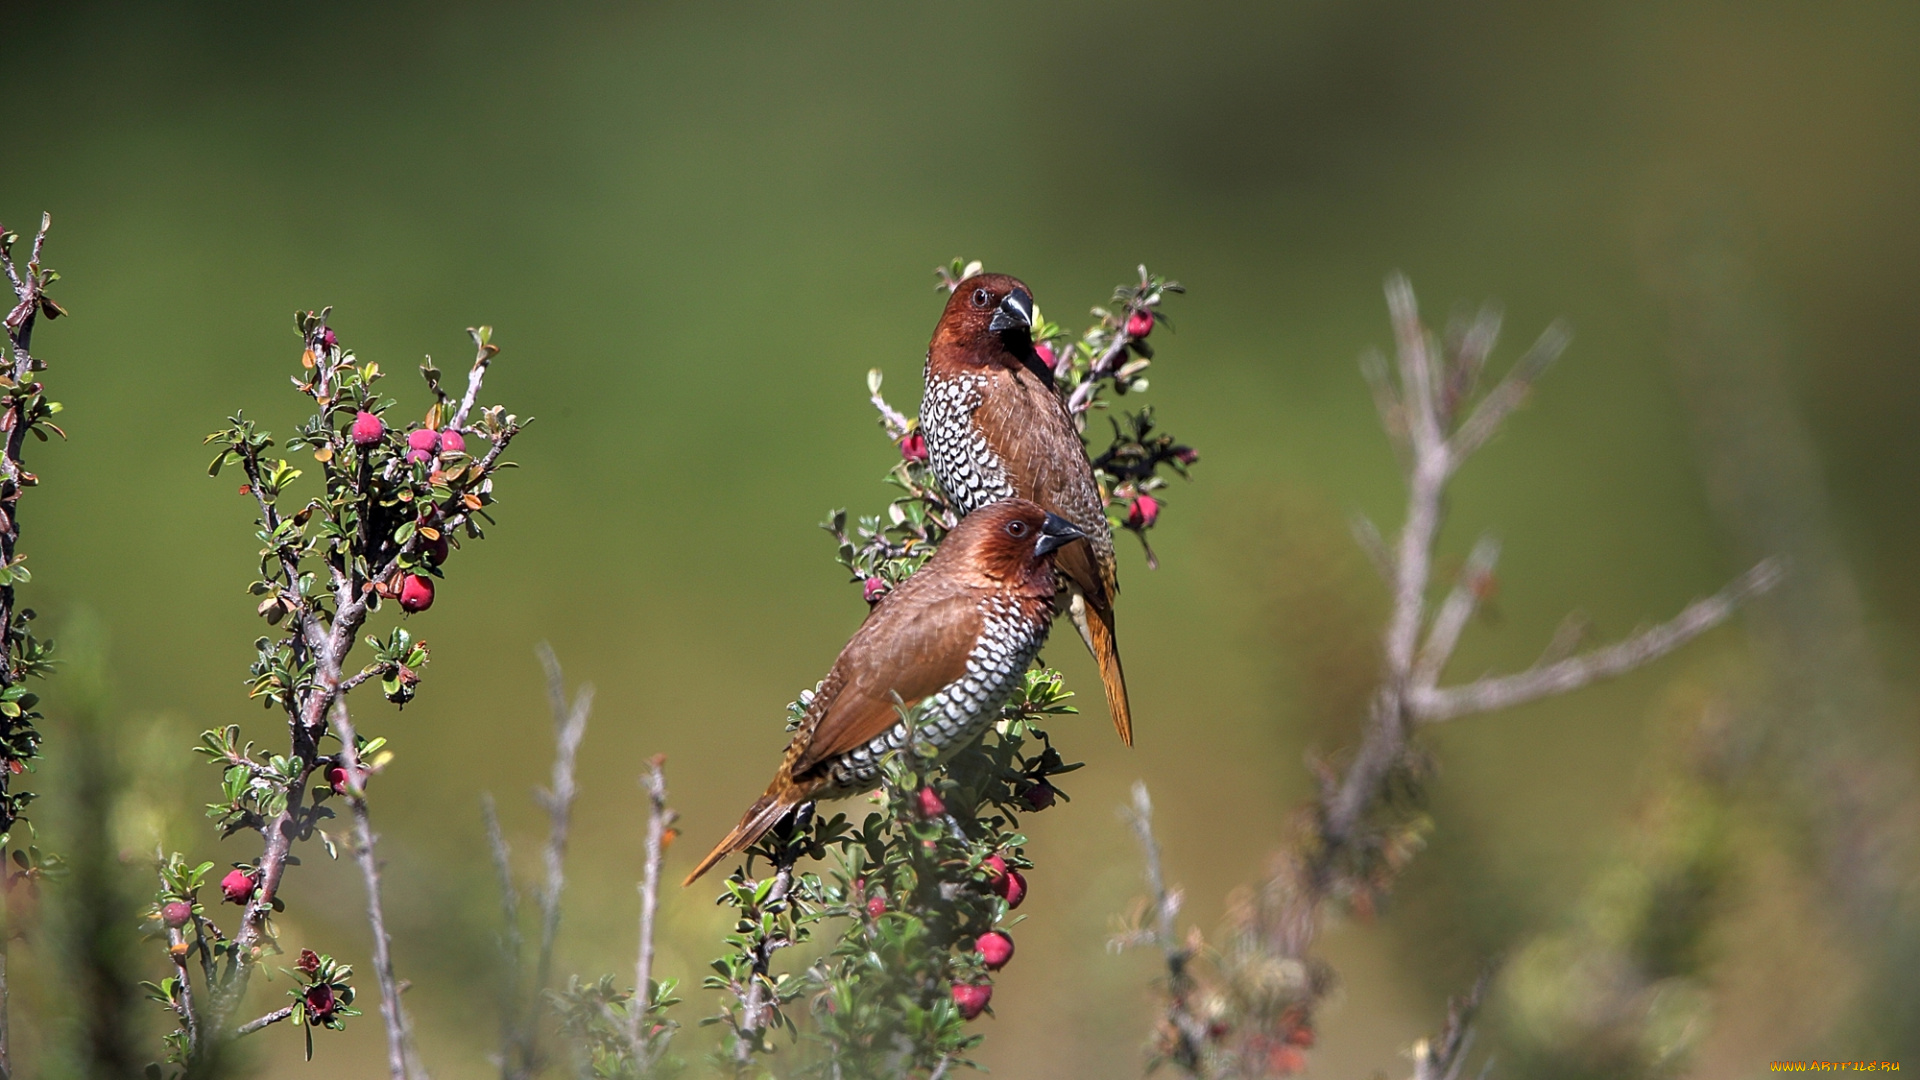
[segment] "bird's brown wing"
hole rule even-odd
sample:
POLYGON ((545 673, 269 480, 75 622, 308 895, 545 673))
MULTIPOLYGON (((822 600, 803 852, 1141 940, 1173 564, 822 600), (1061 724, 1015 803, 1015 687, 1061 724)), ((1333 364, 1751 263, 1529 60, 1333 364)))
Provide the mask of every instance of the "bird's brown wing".
POLYGON ((1104 513, 1103 501, 1080 437, 1059 394, 1025 370, 1000 370, 993 373, 997 384, 984 397, 974 420, 1005 469, 1015 493, 1068 520, 1088 536, 1085 544, 1068 545, 1056 557, 1056 565, 1101 608, 1110 608, 1119 587, 1111 531, 1104 513))
POLYGON ((978 638, 982 625, 978 596, 969 588, 946 579, 931 563, 901 584, 876 608, 837 659, 803 724, 788 771, 795 777, 882 734, 899 719, 896 698, 910 708, 964 674, 967 659, 978 638))
POLYGON ((1015 493, 1070 521, 1086 535, 1086 542, 1067 545, 1056 553, 1055 566, 1069 579, 1083 606, 1072 608, 1073 622, 1097 662, 1116 731, 1127 745, 1133 744, 1130 703, 1114 631, 1113 601, 1118 592, 1117 567, 1110 526, 1105 515, 1101 494, 1076 427, 1060 394, 1027 371, 1001 369, 992 375, 997 381, 975 414, 975 421, 1006 470, 1015 493))

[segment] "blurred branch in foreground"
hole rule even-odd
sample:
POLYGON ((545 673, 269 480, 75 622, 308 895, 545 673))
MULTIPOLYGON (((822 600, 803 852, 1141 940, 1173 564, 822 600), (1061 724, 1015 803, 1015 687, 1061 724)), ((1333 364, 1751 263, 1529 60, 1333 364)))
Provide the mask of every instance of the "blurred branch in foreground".
MULTIPOLYGON (((1567 330, 1555 323, 1491 390, 1475 396, 1501 323, 1490 308, 1438 338, 1422 324, 1409 282, 1395 274, 1385 288, 1398 348, 1394 371, 1377 352, 1361 361, 1386 430, 1399 454, 1408 484, 1407 517, 1392 549, 1364 518, 1355 531, 1387 579, 1393 603, 1383 641, 1384 669, 1356 755, 1343 771, 1319 765, 1320 794, 1300 817, 1296 841, 1276 857, 1268 879, 1231 911, 1224 941, 1205 951, 1212 975, 1196 977, 1191 964, 1202 948, 1174 940, 1175 903, 1160 878, 1143 791, 1137 798, 1133 820, 1148 852, 1151 901, 1117 943, 1157 945, 1168 957, 1167 1000, 1153 1058, 1206 1078, 1285 1076, 1305 1069, 1315 1013, 1333 978, 1312 949, 1332 904, 1368 913, 1421 846, 1428 822, 1408 807, 1404 793, 1416 787, 1426 769, 1410 738, 1416 726, 1522 704, 1620 674, 1663 656, 1727 619, 1740 603, 1772 587, 1781 574, 1777 562, 1764 561, 1713 597, 1693 603, 1673 619, 1610 646, 1568 657, 1578 640, 1559 636, 1539 662, 1523 672, 1443 688, 1439 681, 1466 625, 1492 586, 1498 546, 1489 536, 1476 543, 1453 587, 1436 610, 1427 605, 1447 485, 1464 462, 1493 436, 1567 344, 1567 330)), ((1457 1077, 1471 1043, 1462 1005, 1443 1034, 1415 1049, 1417 1079, 1457 1077)))
POLYGON ((0 556, 0 875, 7 887, 0 895, 0 1079, 13 1076, 8 1020, 7 952, 12 934, 5 907, 13 886, 38 868, 38 847, 15 848, 13 855, 21 873, 5 869, 6 848, 32 794, 15 788, 15 777, 25 773, 39 754, 37 696, 26 691, 25 679, 49 673, 52 642, 35 639, 30 625, 36 614, 30 609, 16 609, 15 585, 31 580, 16 547, 19 539, 18 502, 25 489, 37 485, 37 477, 26 469, 21 456, 29 433, 44 443, 51 432, 65 438, 65 432, 50 420, 62 407, 49 399, 34 374, 45 369, 45 362, 31 354, 31 338, 40 315, 52 321, 66 313, 45 291, 60 275, 41 263, 51 217, 44 212, 26 263, 20 264, 12 251, 20 238, 0 225, 0 262, 15 300, 4 320, 9 354, 0 358, 0 399, 0 556))
POLYGON ((570 704, 565 695, 561 666, 545 644, 539 649, 552 710, 555 752, 550 789, 534 793, 549 819, 548 837, 542 853, 543 884, 538 894, 540 937, 531 981, 525 975, 519 901, 506 842, 490 796, 483 797, 483 816, 502 893, 504 981, 500 1061, 502 1080, 526 1080, 546 1074, 549 1061, 539 1048, 539 1036, 549 1009, 556 1015, 561 1034, 571 1047, 574 1073, 609 1080, 665 1077, 679 1069, 666 1053, 677 1025, 663 1015, 675 1003, 675 982, 654 983, 651 974, 661 860, 672 839, 674 812, 667 807, 663 757, 654 757, 641 779, 650 807, 640 899, 640 937, 635 979, 643 994, 618 990, 611 974, 589 984, 574 975, 564 990, 549 990, 552 961, 560 923, 565 861, 576 792, 575 774, 578 752, 586 731, 593 698, 592 686, 580 686, 570 704))

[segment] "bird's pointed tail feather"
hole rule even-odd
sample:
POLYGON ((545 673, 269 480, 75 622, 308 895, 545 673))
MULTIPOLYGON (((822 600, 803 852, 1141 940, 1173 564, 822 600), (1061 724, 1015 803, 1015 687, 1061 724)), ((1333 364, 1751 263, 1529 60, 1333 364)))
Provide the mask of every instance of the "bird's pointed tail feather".
POLYGON ((760 797, 746 812, 739 823, 702 861, 683 881, 683 887, 689 886, 723 859, 746 850, 777 824, 796 804, 770 793, 760 797))
POLYGON ((1098 665, 1106 697, 1116 730, 1125 745, 1131 747, 1133 743, 1130 703, 1113 627, 1113 613, 1110 607, 1104 609, 1091 602, 1082 591, 1076 588, 1069 609, 1071 619, 1098 665))

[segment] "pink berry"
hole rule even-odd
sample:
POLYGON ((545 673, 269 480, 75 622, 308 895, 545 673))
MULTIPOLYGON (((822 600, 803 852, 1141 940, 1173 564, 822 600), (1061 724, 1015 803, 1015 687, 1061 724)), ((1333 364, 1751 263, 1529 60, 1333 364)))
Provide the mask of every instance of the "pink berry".
POLYGON ((981 868, 986 874, 989 882, 997 882, 1005 877, 1008 872, 1006 861, 1000 854, 995 854, 982 861, 981 868))
POLYGON ((943 816, 946 811, 944 804, 935 791, 929 787, 919 789, 917 796, 918 807, 922 815, 929 818, 943 816))
POLYGON ((408 463, 420 463, 430 460, 438 450, 440 443, 440 435, 431 429, 417 429, 408 433, 409 451, 407 457, 408 463))
POLYGON ((992 997, 992 986, 988 984, 957 984, 952 987, 952 998, 964 1019, 969 1020, 976 1019, 987 1007, 992 997))
POLYGON ((1034 345, 1034 350, 1046 367, 1051 368, 1056 364, 1056 355, 1050 344, 1042 342, 1034 345))
POLYGON ((1127 527, 1139 529, 1153 526, 1160 511, 1160 502, 1150 495, 1140 494, 1129 505, 1126 517, 1127 527))
POLYGON ((320 337, 320 341, 323 346, 330 350, 338 349, 338 341, 336 333, 329 327, 321 330, 320 337))
POLYGON ((865 578, 863 585, 863 598, 870 604, 875 604, 890 591, 890 587, 884 579, 878 576, 865 578))
POLYGON ((221 889, 226 902, 245 905, 252 896, 257 886, 256 878, 244 870, 235 867, 221 880, 221 889))
POLYGON ((439 438, 439 450, 443 453, 464 453, 466 448, 463 435, 457 429, 449 428, 441 432, 439 438))
POLYGON ((875 894, 866 901, 866 911, 870 919, 876 919, 886 912, 886 900, 883 895, 875 894))
POLYGON ((926 462, 930 457, 924 436, 918 431, 903 438, 900 442, 900 448, 903 459, 910 462, 926 462))
POLYGON ((997 971, 1005 966, 1014 954, 1014 944, 1009 935, 999 931, 992 931, 981 936, 976 943, 976 951, 981 955, 983 962, 988 969, 997 971))
POLYGON ((186 925, 192 916, 192 907, 188 902, 178 900, 168 902, 161 907, 161 919, 168 928, 178 929, 186 925))
POLYGON ((430 578, 419 575, 407 575, 400 590, 399 601, 404 610, 411 613, 421 612, 431 607, 434 599, 434 587, 430 578))
POLYGON ((378 443, 385 435, 385 426, 381 418, 373 413, 362 410, 357 413, 350 431, 350 438, 356 445, 364 448, 378 443))
POLYGON ((993 892, 1005 899, 1009 910, 1018 908, 1023 901, 1027 892, 1027 886, 1023 876, 1017 871, 1009 870, 1005 875, 992 883, 993 892))
POLYGON ((1148 337, 1154 326, 1154 318, 1150 312, 1136 310, 1129 315, 1125 325, 1125 332, 1129 338, 1142 339, 1148 337))

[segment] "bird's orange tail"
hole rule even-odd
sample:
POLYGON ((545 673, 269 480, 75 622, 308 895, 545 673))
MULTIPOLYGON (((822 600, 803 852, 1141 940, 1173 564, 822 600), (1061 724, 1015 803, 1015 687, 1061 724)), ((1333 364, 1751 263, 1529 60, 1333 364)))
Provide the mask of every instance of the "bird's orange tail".
POLYGON ((1101 607, 1076 589, 1070 616, 1098 665, 1106 697, 1116 730, 1125 745, 1131 747, 1133 743, 1130 703, 1113 627, 1113 612, 1111 607, 1101 607))
POLYGON ((731 855, 744 851, 778 823, 795 804, 770 793, 760 797, 747 811, 737 826, 719 843, 683 881, 683 887, 689 886, 719 862, 731 855))

